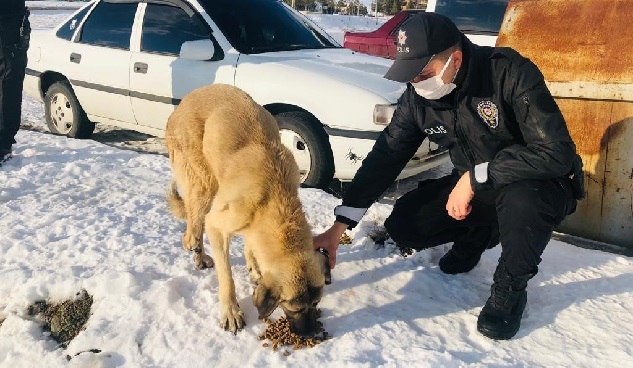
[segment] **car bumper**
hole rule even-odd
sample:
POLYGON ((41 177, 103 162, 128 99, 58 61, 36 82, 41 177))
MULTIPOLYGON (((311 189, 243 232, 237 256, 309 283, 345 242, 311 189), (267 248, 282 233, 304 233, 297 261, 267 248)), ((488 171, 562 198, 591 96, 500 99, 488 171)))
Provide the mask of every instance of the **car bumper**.
MULTIPOLYGON (((330 142, 334 156, 335 172, 335 177, 341 181, 350 181, 360 167, 363 160, 371 150, 375 142, 375 139, 364 139, 335 136, 330 135, 330 142)), ((449 161, 448 151, 439 149, 431 150, 428 141, 424 141, 420 148, 413 157, 407 164, 398 177, 398 179, 403 179, 415 175, 443 164, 449 161)))
POLYGON ((27 73, 24 78, 23 87, 25 93, 29 96, 39 101, 43 100, 40 90, 40 80, 38 75, 29 74, 27 73))
POLYGON ((447 149, 432 155, 427 155, 423 157, 416 157, 407 163, 405 167, 397 178, 398 180, 407 178, 418 174, 425 171, 432 169, 450 161, 447 149))

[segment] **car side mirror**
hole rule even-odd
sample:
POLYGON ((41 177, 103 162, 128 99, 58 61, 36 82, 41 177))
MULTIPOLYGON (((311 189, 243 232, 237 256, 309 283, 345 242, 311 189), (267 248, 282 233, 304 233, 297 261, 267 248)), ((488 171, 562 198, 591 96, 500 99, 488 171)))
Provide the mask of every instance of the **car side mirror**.
POLYGON ((202 39, 204 40, 187 41, 182 44, 179 57, 184 59, 191 60, 204 61, 212 59, 215 53, 215 48, 212 41, 207 39, 202 39))

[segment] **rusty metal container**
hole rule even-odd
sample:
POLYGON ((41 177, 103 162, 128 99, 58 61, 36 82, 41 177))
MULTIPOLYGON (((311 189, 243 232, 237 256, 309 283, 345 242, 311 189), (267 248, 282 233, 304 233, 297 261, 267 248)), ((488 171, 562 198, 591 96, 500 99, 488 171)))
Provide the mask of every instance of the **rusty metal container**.
POLYGON ((510 46, 532 60, 541 70, 565 118, 570 132, 584 163, 587 198, 579 203, 578 210, 561 224, 560 230, 567 233, 633 249, 633 25, 633 0, 514 0, 509 3, 496 46, 510 46))

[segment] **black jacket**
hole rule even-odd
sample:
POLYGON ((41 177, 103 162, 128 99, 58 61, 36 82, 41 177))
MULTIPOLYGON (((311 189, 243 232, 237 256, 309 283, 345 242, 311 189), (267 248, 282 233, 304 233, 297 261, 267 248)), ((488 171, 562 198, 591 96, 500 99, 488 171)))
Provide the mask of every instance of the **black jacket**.
POLYGON ((543 76, 535 64, 512 49, 476 46, 463 37, 464 64, 456 77, 457 90, 438 100, 427 100, 419 96, 410 84, 400 98, 392 120, 379 137, 344 195, 342 206, 336 210, 337 220, 354 226, 360 217, 353 218, 345 208, 366 209, 388 188, 415 153, 425 138, 448 149, 452 163, 460 173, 473 170, 476 165, 487 163, 487 181, 483 183, 472 182, 475 191, 495 189, 520 180, 531 179, 548 179, 566 176, 570 172, 575 155, 575 148, 561 113, 545 84, 543 76))
POLYGON ((0 0, 0 20, 5 19, 16 17, 20 17, 24 14, 25 8, 25 0, 0 0))
POLYGON ((28 47, 30 35, 30 26, 28 20, 28 12, 25 7, 25 0, 0 0, 0 62, 4 62, 6 55, 14 55, 11 57, 16 57, 15 51, 17 47, 22 50, 23 57, 26 57, 26 51, 28 47))

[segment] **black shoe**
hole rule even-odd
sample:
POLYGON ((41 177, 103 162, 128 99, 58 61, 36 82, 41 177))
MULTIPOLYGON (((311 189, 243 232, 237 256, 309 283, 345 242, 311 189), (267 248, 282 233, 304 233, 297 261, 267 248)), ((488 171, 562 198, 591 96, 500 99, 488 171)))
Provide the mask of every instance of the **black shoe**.
POLYGON ((439 266, 441 271, 447 274, 456 274, 469 272, 477 265, 484 251, 494 247, 499 241, 499 234, 497 226, 486 226, 482 227, 474 227, 470 228, 464 233, 455 239, 453 246, 439 261, 439 266))
POLYGON ((442 272, 448 274, 454 274, 465 273, 471 271, 478 263, 481 257, 482 253, 478 252, 465 258, 459 257, 453 249, 450 249, 439 261, 439 267, 442 272))
POLYGON ((534 274, 530 274, 517 277, 512 277, 501 263, 497 268, 494 277, 494 282, 491 288, 491 295, 482 310, 478 318, 477 325, 477 330, 486 337, 497 340, 506 340, 515 336, 519 329, 522 317, 527 301, 527 293, 526 289, 528 280, 534 276, 534 274))
POLYGON ((0 167, 5 163, 10 160, 13 156, 11 150, 7 151, 0 151, 0 167))

